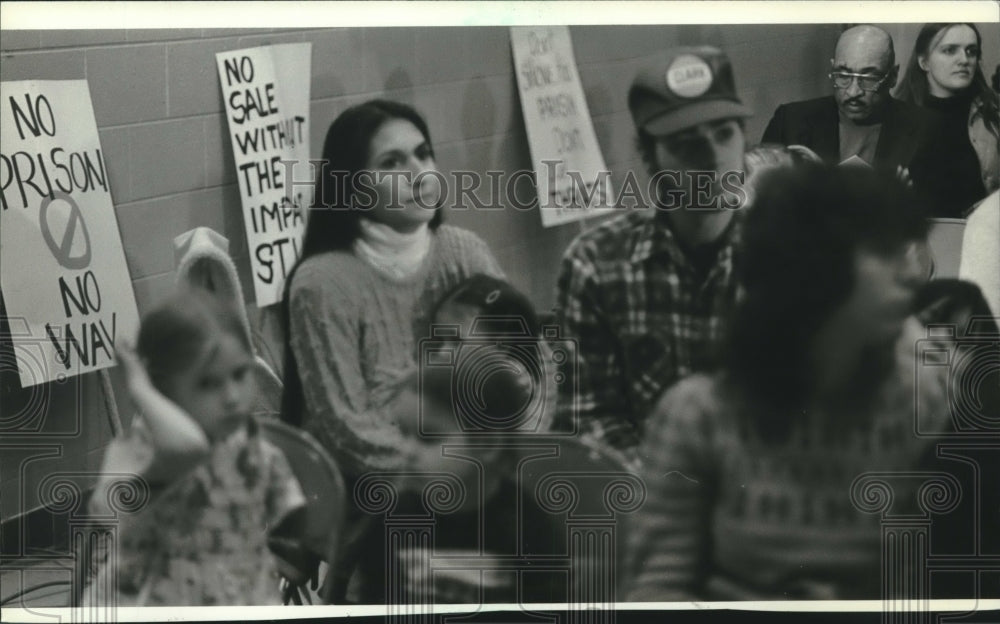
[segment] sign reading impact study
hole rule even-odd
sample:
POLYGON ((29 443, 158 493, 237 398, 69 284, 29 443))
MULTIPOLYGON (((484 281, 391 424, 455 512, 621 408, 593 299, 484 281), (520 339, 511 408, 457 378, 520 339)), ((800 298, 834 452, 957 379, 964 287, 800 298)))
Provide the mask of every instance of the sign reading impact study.
POLYGON ((14 345, 22 388, 112 366, 117 336, 137 334, 138 315, 112 201, 108 177, 86 80, 66 81, 21 81, 0 83, 0 276, 8 317, 28 326, 31 335, 14 345))
POLYGON ((542 225, 548 227, 605 213, 613 209, 613 196, 610 177, 598 144, 576 66, 568 27, 553 26, 511 27, 512 51, 521 103, 536 180, 542 225))
POLYGON ((308 170, 309 146, 309 106, 311 55, 311 43, 268 46, 218 53, 216 57, 241 196, 253 278, 256 304, 261 307, 279 302, 282 298, 284 279, 298 258, 305 224, 306 211, 312 200, 310 185, 292 183, 286 176, 284 162, 294 162, 297 166, 287 168, 288 175, 308 170))

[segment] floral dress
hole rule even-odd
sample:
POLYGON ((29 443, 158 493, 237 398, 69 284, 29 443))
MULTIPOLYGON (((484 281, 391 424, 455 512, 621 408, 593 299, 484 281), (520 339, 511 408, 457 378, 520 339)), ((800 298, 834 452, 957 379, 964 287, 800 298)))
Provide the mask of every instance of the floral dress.
MULTIPOLYGON (((262 438, 252 418, 223 441, 214 444, 207 458, 169 485, 151 484, 151 502, 135 514, 119 514, 116 570, 111 570, 112 563, 105 564, 94 581, 117 585, 120 605, 156 606, 264 605, 281 603, 277 565, 267 545, 269 535, 292 511, 305 506, 304 496, 282 452, 262 438)), ((147 430, 139 419, 126 437, 114 440, 105 459, 105 472, 120 474, 148 464, 154 455, 147 430)), ((100 485, 90 509, 96 514, 107 500, 100 485)))

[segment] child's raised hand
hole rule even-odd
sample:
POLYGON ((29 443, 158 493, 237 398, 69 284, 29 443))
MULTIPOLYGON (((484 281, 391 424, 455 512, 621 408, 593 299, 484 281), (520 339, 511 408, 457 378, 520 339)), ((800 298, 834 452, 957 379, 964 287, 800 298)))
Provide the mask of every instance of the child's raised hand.
POLYGON ((210 448, 207 435, 191 416, 159 391, 152 382, 145 367, 131 343, 120 338, 116 345, 116 356, 122 367, 129 392, 152 435, 153 442, 159 455, 169 458, 190 460, 201 456, 210 448))
POLYGON ((116 343, 115 349, 116 359, 121 366, 127 383, 131 389, 140 386, 151 385, 148 374, 133 346, 129 341, 123 338, 119 338, 116 343))

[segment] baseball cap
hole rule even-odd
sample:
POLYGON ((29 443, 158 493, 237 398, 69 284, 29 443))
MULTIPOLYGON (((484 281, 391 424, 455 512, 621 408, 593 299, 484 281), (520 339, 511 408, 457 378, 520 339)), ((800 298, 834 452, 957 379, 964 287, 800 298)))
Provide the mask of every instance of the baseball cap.
POLYGON ((736 93, 731 63, 721 50, 708 46, 672 48, 663 58, 639 71, 630 88, 628 102, 635 125, 655 136, 667 135, 697 124, 726 118, 751 116, 753 112, 742 103, 736 93))

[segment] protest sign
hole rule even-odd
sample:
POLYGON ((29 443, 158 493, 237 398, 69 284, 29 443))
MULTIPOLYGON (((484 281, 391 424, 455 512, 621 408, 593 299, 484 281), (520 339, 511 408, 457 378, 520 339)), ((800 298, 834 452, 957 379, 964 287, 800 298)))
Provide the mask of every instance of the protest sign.
POLYGON ((138 314, 118 228, 87 81, 67 81, 21 81, 0 83, 0 258, 3 295, 8 316, 29 327, 30 357, 17 357, 19 375, 23 388, 114 365, 115 338, 134 335, 138 327, 138 314))
POLYGON ((268 46, 218 53, 216 58, 241 197, 257 305, 262 307, 281 301, 284 281, 298 257, 305 225, 306 210, 312 201, 310 185, 292 183, 286 176, 305 177, 309 172, 309 134, 308 130, 311 54, 311 43, 268 46), (287 169, 282 162, 294 162, 296 167, 287 169))
POLYGON ((606 213, 614 207, 610 177, 598 144, 577 70, 568 27, 551 26, 547 27, 511 27, 511 44, 521 103, 536 180, 542 225, 547 227, 606 213))

